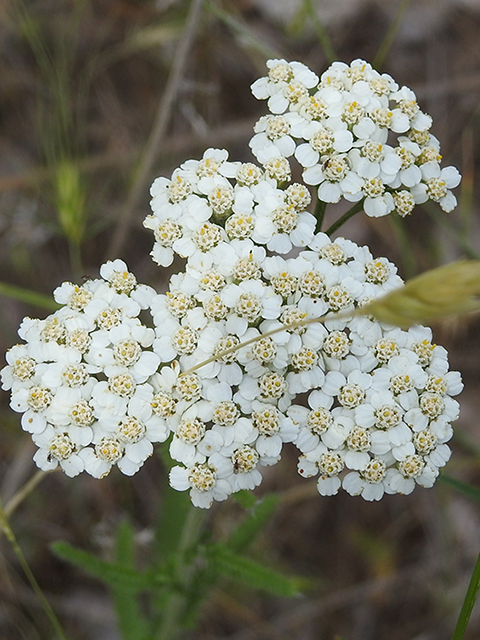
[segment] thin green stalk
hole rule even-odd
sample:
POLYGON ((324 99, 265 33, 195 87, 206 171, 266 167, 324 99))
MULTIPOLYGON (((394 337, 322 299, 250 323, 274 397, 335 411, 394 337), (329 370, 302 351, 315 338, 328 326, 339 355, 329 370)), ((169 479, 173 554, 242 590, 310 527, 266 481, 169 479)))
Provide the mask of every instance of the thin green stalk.
POLYGON ((57 304, 52 297, 20 287, 1 282, 0 283, 0 296, 6 297, 30 304, 31 305, 37 307, 45 308, 51 311, 55 311, 61 307, 57 304))
MULTIPOLYGON (((85 205, 87 194, 86 186, 77 161, 85 147, 85 129, 82 123, 78 100, 85 104, 86 87, 90 74, 86 73, 74 74, 76 45, 80 31, 80 22, 85 6, 84 2, 75 2, 71 15, 53 39, 48 39, 41 20, 32 9, 31 3, 18 0, 15 7, 19 29, 33 52, 40 76, 47 90, 38 104, 36 130, 51 180, 50 187, 46 195, 52 203, 61 231, 70 244, 80 244, 85 233, 87 215, 85 205), (73 91, 72 77, 81 79, 81 91, 73 91)), ((77 264, 73 263, 72 267, 75 273, 77 264)))
POLYGON ((316 219, 316 226, 315 230, 317 233, 320 232, 323 224, 327 205, 327 203, 322 201, 318 199, 315 207, 314 216, 316 219))
POLYGON ((477 559, 465 597, 453 635, 451 640, 462 640, 471 614, 474 607, 480 586, 480 553, 477 559))
POLYGON ((7 518, 9 518, 23 501, 36 487, 40 482, 49 472, 38 470, 25 484, 6 504, 4 508, 4 512, 7 518))
POLYGON ((475 501, 480 502, 480 489, 475 486, 452 477, 444 473, 439 476, 438 480, 452 489, 475 501))
POLYGON ((24 555, 17 541, 9 522, 1 501, 0 502, 0 527, 8 541, 9 541, 16 556, 30 584, 32 589, 38 598, 57 635, 60 640, 68 640, 59 621, 51 606, 42 591, 32 572, 24 555))
POLYGON ((207 3, 206 8, 230 29, 234 33, 238 35, 242 42, 246 44, 253 50, 259 51, 265 58, 281 58, 282 56, 280 52, 272 47, 265 39, 259 38, 251 28, 246 24, 227 11, 221 9, 217 2, 211 1, 207 3))
POLYGON ((174 640, 183 628, 182 623, 186 594, 195 570, 192 560, 188 554, 198 542, 203 530, 202 525, 206 515, 205 510, 194 507, 191 507, 186 519, 177 549, 177 557, 174 572, 174 581, 176 588, 171 590, 164 604, 164 613, 161 624, 155 636, 155 640, 174 640))
POLYGON ((303 319, 287 324, 280 323, 273 329, 257 335, 250 339, 214 354, 209 358, 180 373, 179 377, 192 373, 209 364, 256 342, 262 338, 266 338, 281 332, 315 323, 323 323, 327 321, 363 316, 373 316, 381 322, 407 328, 416 324, 423 324, 446 318, 480 310, 479 296, 480 292, 480 261, 458 261, 426 272, 410 280, 403 285, 363 305, 337 312, 330 312, 318 317, 309 317, 306 312, 303 319))
POLYGON ((303 5, 304 9, 311 21, 314 30, 328 63, 331 63, 338 59, 337 55, 327 31, 319 18, 314 6, 312 0, 304 0, 303 5))
POLYGON ((357 213, 363 210, 363 199, 354 205, 334 223, 327 229, 325 233, 330 236, 342 226, 351 218, 357 213))
POLYGON ((380 70, 384 63, 386 57, 397 35, 402 23, 405 14, 412 0, 401 0, 392 22, 373 60, 372 65, 375 69, 380 70))

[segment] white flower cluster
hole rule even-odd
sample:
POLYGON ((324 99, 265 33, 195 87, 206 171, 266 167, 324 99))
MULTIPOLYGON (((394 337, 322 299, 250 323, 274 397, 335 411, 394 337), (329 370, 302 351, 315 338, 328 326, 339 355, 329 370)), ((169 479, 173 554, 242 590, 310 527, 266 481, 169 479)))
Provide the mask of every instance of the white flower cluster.
POLYGON ((11 407, 22 414, 22 424, 39 448, 33 459, 42 470, 60 466, 71 477, 84 470, 97 478, 106 475, 115 463, 127 476, 136 472, 153 450, 153 443, 168 441, 173 465, 169 482, 176 490, 189 491, 194 505, 205 508, 239 490, 255 488, 262 481, 261 468, 279 462, 284 443, 293 443, 300 451, 299 473, 304 476, 319 475, 318 488, 322 495, 336 494, 341 486, 348 492, 375 501, 385 493, 411 493, 416 483, 430 487, 450 454, 451 423, 458 417, 458 403, 451 398, 463 388, 458 372, 449 372, 446 350, 433 344, 430 331, 421 326, 405 331, 350 313, 374 298, 402 285, 394 264, 343 238, 332 239, 315 229, 318 220, 307 211, 312 199, 307 185, 291 182, 290 156, 295 155, 304 168, 305 183, 318 186, 319 198, 326 202, 363 200, 368 215, 384 215, 396 207, 401 216, 409 212, 393 202, 415 203, 432 197, 448 210, 454 204, 449 191, 456 169, 439 169, 439 144, 428 132, 432 120, 418 109, 413 94, 361 61, 333 65, 320 79, 301 63, 269 60, 269 76, 253 84, 255 96, 267 99, 273 115, 260 119, 251 146, 261 165, 229 161, 226 150, 208 149, 200 160, 187 160, 168 178, 156 178, 151 189, 151 213, 143 224, 154 232, 153 261, 168 267, 176 255, 186 259, 185 266, 171 277, 166 294, 140 284, 120 259, 102 265, 99 278, 79 286, 66 282, 53 293, 61 308, 45 320, 24 319, 18 334, 26 343, 10 349, 2 374, 3 388, 12 391, 11 407), (394 149, 387 144, 388 132, 405 133, 394 149), (142 309, 152 314, 151 328, 138 319, 142 309), (433 197, 433 181, 444 186, 444 196, 433 197))
POLYGON ((431 343, 431 331, 423 327, 415 327, 408 331, 383 327, 379 323, 363 318, 350 321, 342 330, 334 332, 338 344, 349 341, 358 354, 355 362, 337 352, 340 361, 327 372, 321 389, 313 391, 308 398, 308 407, 291 405, 287 413, 301 427, 295 443, 303 453, 299 460, 299 473, 307 478, 319 474, 317 486, 321 495, 335 495, 341 486, 352 495, 361 495, 368 500, 379 500, 384 493, 411 494, 416 484, 430 488, 438 475, 438 470, 446 464, 451 452, 446 443, 452 436, 451 422, 458 418, 458 402, 451 398, 463 389, 459 372, 449 372, 446 349, 431 343))
POLYGON ((25 318, 18 333, 26 343, 12 347, 6 354, 8 364, 2 371, 2 389, 11 390, 11 407, 22 414, 21 424, 39 448, 34 457, 36 464, 43 470, 53 469, 59 465, 70 477, 86 471, 96 478, 106 475, 115 463, 127 475, 135 474, 153 450, 152 442, 163 442, 169 434, 163 423, 154 413, 151 405, 152 387, 146 382, 157 370, 160 360, 151 348, 155 337, 153 329, 145 326, 138 318, 141 310, 149 307, 155 291, 146 285, 138 285, 135 277, 121 260, 105 263, 99 271, 103 279, 88 280, 80 287, 67 282, 54 291, 55 300, 63 306, 44 320, 25 318))
POLYGON ((365 60, 355 60, 350 65, 340 62, 334 63, 319 77, 301 63, 270 59, 267 63, 269 76, 257 80, 252 86, 254 97, 267 100, 270 115, 262 116, 255 126, 255 134, 250 143, 253 153, 261 163, 294 156, 303 168, 303 179, 306 184, 318 186, 318 197, 322 202, 335 203, 342 198, 352 202, 363 201, 363 209, 368 216, 379 217, 394 211, 403 216, 410 214, 415 205, 432 199, 449 213, 456 205, 456 199, 450 190, 459 184, 461 177, 456 167, 440 167, 440 143, 430 132, 432 118, 421 111, 414 92, 405 86, 400 88, 390 75, 377 73, 365 60))
POLYGON ((173 488, 190 491, 194 505, 206 507, 240 489, 253 489, 262 479, 258 468, 278 462, 284 442, 293 442, 301 451, 299 472, 306 477, 319 474, 318 489, 324 495, 336 494, 341 485, 351 494, 362 494, 366 500, 379 499, 385 493, 410 493, 416 483, 430 487, 451 453, 446 443, 452 436, 451 422, 458 418, 458 403, 451 398, 463 389, 458 372, 449 372, 446 350, 431 343, 431 330, 420 327, 405 331, 365 318, 344 319, 334 316, 339 311, 346 312, 402 284, 394 265, 384 258, 374 259, 369 250, 341 237, 333 241, 320 232, 297 257, 265 256, 265 251, 250 240, 232 240, 227 248, 188 261, 184 272, 172 276, 168 293, 159 295, 151 302, 157 338, 152 347, 166 365, 151 384, 158 390, 155 409, 173 432, 169 455, 182 464, 174 467, 169 478, 173 488), (309 407, 293 403, 301 393, 309 407), (324 322, 301 323, 330 314, 324 322))
POLYGON ((294 247, 304 247, 313 238, 316 221, 313 215, 305 210, 312 200, 307 187, 301 184, 293 183, 286 188, 278 188, 291 179, 290 164, 283 158, 267 164, 263 169, 251 163, 232 163, 227 160, 228 154, 226 150, 208 149, 200 161, 189 160, 174 171, 170 180, 162 177, 156 179, 151 188, 151 205, 153 213, 144 220, 144 226, 154 231, 155 243, 151 256, 160 266, 171 265, 175 253, 192 261, 201 260, 205 254, 218 255, 231 251, 230 245, 233 241, 250 240, 274 252, 283 254, 287 253, 294 247))

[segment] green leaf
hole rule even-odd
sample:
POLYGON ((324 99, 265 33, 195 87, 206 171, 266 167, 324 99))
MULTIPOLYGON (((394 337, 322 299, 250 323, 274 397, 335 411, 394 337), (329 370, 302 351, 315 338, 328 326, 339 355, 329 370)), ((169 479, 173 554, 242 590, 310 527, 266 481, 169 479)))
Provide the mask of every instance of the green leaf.
POLYGON ((147 589, 160 580, 159 574, 154 578, 149 575, 127 567, 105 561, 90 553, 72 546, 65 542, 60 541, 52 544, 51 548, 56 555, 105 583, 111 586, 129 587, 130 592, 147 589))
POLYGON ((227 543, 228 548, 232 550, 239 551, 245 550, 263 528, 266 522, 271 518, 278 504, 279 498, 276 494, 271 494, 261 500, 257 501, 252 510, 251 514, 249 514, 243 522, 238 525, 233 533, 230 537, 227 543))
POLYGON ((439 476, 439 480, 443 483, 462 494, 480 503, 480 488, 474 486, 459 480, 443 474, 439 476))
POLYGON ((208 551, 210 562, 216 572, 249 585, 254 588, 263 590, 275 595, 280 596, 292 597, 300 594, 300 586, 302 582, 299 578, 288 577, 276 571, 266 567, 250 559, 239 555, 222 545, 212 545, 208 551))
MULTIPOLYGON (((124 640, 146 640, 150 634, 150 628, 141 611, 137 597, 137 594, 132 594, 132 589, 130 585, 117 584, 111 586, 112 592, 112 597, 115 607, 117 617, 118 625, 124 640)), ((115 555, 118 566, 131 570, 135 570, 135 554, 134 533, 133 526, 126 520, 120 524, 116 534, 115 555)))

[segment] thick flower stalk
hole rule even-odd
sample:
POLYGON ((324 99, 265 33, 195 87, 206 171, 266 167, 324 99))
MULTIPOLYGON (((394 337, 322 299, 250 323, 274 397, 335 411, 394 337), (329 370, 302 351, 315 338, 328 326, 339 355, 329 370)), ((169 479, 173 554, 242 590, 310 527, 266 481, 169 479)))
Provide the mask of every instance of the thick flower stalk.
MULTIPOLYGON (((456 202, 450 190, 460 179, 455 168, 440 169, 439 143, 429 131, 432 119, 420 111, 412 92, 358 60, 349 66, 337 62, 319 78, 301 63, 270 60, 268 76, 253 83, 254 96, 266 100, 271 113, 258 121, 250 145, 260 165, 229 161, 227 150, 207 149, 200 160, 187 160, 168 177, 156 178, 151 188, 151 212, 143 224, 155 234, 151 258, 161 266, 169 266, 178 255, 185 265, 171 277, 165 294, 139 284, 120 259, 101 266, 101 278, 78 286, 65 282, 53 295, 62 308, 44 320, 25 319, 18 334, 26 342, 10 349, 2 374, 3 388, 12 391, 11 407, 22 414, 22 424, 39 448, 33 459, 45 471, 59 466, 71 477, 84 470, 97 478, 106 475, 115 464, 125 474, 135 474, 153 450, 153 444, 167 441, 173 463, 169 484, 179 491, 189 491, 194 505, 206 508, 240 490, 256 488, 262 480, 262 470, 279 462, 285 442, 299 448, 299 474, 318 477, 319 493, 330 496, 342 489, 371 501, 386 493, 410 493, 417 484, 430 487, 450 455, 451 424, 458 416, 458 403, 452 398, 463 389, 459 373, 449 371, 446 351, 433 343, 430 329, 400 320, 395 327, 395 304, 403 283, 394 264, 347 239, 316 232, 317 220, 310 211, 313 185, 320 203, 338 202, 341 198, 361 204, 368 215, 409 214, 415 205, 432 198, 448 212, 456 202), (303 168, 303 183, 292 182, 289 158, 295 157, 303 168), (359 312, 379 301, 385 323, 359 312), (149 327, 138 319, 141 309, 151 312, 149 327)), ((408 295, 421 298, 421 283, 408 295)), ((469 292, 476 294, 476 271, 469 292)))

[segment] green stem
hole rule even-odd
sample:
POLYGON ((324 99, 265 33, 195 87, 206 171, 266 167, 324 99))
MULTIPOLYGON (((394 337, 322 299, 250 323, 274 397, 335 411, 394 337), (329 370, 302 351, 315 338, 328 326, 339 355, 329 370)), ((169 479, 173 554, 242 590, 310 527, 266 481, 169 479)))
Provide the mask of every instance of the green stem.
POLYGON ((313 29, 319 41, 324 54, 328 62, 331 63, 338 59, 338 57, 336 53, 331 40, 325 27, 319 18, 317 11, 316 11, 312 0, 304 0, 303 6, 311 21, 313 29))
POLYGON ((248 24, 239 19, 231 13, 220 8, 219 3, 211 1, 206 4, 206 8, 217 18, 227 26, 232 32, 238 36, 239 41, 243 42, 254 51, 258 51, 264 58, 282 58, 281 51, 272 47, 270 42, 267 42, 265 38, 259 37, 254 30, 249 27, 248 24))
POLYGON ((7 518, 9 518, 23 501, 49 472, 38 470, 25 484, 5 505, 4 512, 7 518))
POLYGON ((32 589, 38 598, 58 637, 62 640, 68 640, 60 623, 51 606, 42 591, 32 572, 24 555, 17 541, 9 522, 1 501, 0 502, 0 527, 8 541, 9 541, 16 556, 30 584, 32 589))
POLYGON ((412 0, 401 0, 393 20, 373 60, 372 65, 375 69, 380 70, 384 63, 386 57, 396 37, 401 25, 404 16, 412 0))
POLYGON ((315 229, 316 233, 320 232, 322 227, 326 211, 327 203, 322 201, 318 198, 315 208, 314 215, 316 219, 316 227, 315 229))
POLYGON ((477 559, 460 613, 452 638, 452 640, 462 640, 472 611, 475 604, 480 585, 480 553, 477 559))
POLYGON ((195 572, 194 561, 196 557, 189 553, 198 542, 203 530, 202 525, 206 515, 205 510, 195 507, 191 507, 184 524, 177 549, 177 557, 173 575, 175 589, 171 590, 164 603, 164 613, 160 627, 155 636, 155 640, 174 640, 182 629, 182 618, 184 614, 184 605, 190 584, 195 572))
POLYGON ((21 301, 36 307, 45 308, 51 311, 55 311, 61 306, 56 303, 52 297, 30 290, 12 285, 0 281, 0 296, 1 296, 21 301))
POLYGON ((330 236, 348 221, 352 217, 357 213, 363 210, 363 199, 354 205, 334 223, 327 229, 325 233, 330 236))

